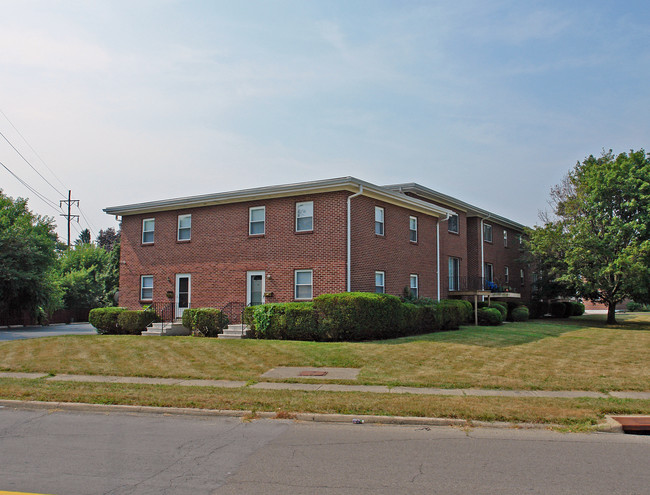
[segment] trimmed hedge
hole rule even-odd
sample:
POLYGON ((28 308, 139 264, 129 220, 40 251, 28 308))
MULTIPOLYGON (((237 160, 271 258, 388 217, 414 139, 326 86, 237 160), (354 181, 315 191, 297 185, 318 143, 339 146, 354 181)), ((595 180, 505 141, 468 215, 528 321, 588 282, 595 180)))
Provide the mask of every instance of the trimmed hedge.
POLYGON ((221 310, 214 308, 188 308, 183 311, 182 322, 183 326, 190 330, 193 336, 208 337, 217 337, 229 323, 228 318, 221 310))
POLYGON ((503 321, 503 316, 502 312, 497 309, 493 307, 484 307, 478 309, 478 320, 480 325, 486 325, 495 326, 500 325, 503 321))
POLYGON ((473 305, 468 301, 456 299, 439 300, 435 305, 437 316, 436 322, 437 326, 440 330, 454 330, 459 328, 461 324, 469 323, 473 317, 473 305))
POLYGON ((140 335, 142 331, 146 330, 147 326, 157 319, 157 316, 154 311, 144 310, 127 310, 120 313, 117 318, 117 323, 121 330, 120 334, 140 335))
POLYGON ((512 310, 510 317, 512 322, 521 322, 529 320, 529 311, 527 307, 523 305, 516 307, 512 310))
POLYGON ((580 316, 584 314, 585 310, 585 305, 579 302, 573 302, 571 303, 572 309, 572 315, 570 316, 580 316))
POLYGON ((322 340, 319 332, 316 314, 312 302, 291 302, 289 303, 274 303, 250 307, 246 310, 245 319, 252 332, 252 337, 262 339, 293 340, 322 340))
POLYGON ((531 301, 527 306, 529 310, 529 314, 531 319, 537 319, 541 318, 549 312, 549 303, 546 301, 531 301))
POLYGON ((565 306, 563 302, 552 302, 549 309, 551 316, 555 318, 563 318, 565 314, 565 306))
POLYGON ((122 333, 118 322, 118 316, 128 309, 121 307, 107 307, 105 308, 98 308, 92 309, 89 313, 89 322, 96 329, 98 334, 118 334, 122 333))

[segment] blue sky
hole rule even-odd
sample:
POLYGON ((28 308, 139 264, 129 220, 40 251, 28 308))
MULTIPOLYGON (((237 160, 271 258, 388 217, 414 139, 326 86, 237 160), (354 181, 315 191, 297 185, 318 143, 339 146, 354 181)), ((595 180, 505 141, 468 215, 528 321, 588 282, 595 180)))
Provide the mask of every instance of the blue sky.
MULTIPOLYGON (((379 184, 414 181, 528 225, 536 224, 538 211, 545 208, 549 190, 577 161, 611 147, 615 152, 648 147, 650 95, 650 8, 646 2, 422 1, 187 1, 4 1, 0 27, 0 108, 45 162, 48 170, 1 114, 0 130, 59 191, 71 188, 95 232, 117 224, 100 210, 106 206, 283 183, 350 175, 379 184)), ((45 182, 1 139, 0 161, 50 200, 58 203, 59 194, 45 182)), ((9 195, 30 197, 30 206, 40 214, 58 215, 0 167, 0 187, 9 195)))

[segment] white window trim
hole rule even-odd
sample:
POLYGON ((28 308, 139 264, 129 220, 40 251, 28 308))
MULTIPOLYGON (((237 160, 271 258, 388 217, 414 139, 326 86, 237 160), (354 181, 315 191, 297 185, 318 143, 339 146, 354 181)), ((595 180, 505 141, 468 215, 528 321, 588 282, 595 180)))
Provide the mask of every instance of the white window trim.
POLYGON ((483 226, 483 230, 484 238, 485 242, 492 243, 493 241, 493 228, 491 224, 484 223, 483 226), (488 229, 490 234, 489 239, 486 233, 488 229))
POLYGON ((377 291, 377 287, 381 287, 382 288, 382 292, 378 292, 381 293, 386 293, 385 288, 385 272, 383 271, 375 271, 374 276, 374 281, 375 293, 378 293, 377 291), (382 285, 377 285, 377 274, 381 274, 382 285))
POLYGON ((313 232, 314 228, 314 201, 303 201, 301 202, 295 202, 295 232, 313 232), (307 204, 311 202, 312 208, 311 208, 312 212, 311 216, 298 217, 299 209, 298 205, 307 204), (311 228, 307 229, 299 229, 298 222, 299 218, 311 218, 311 228))
POLYGON ((418 218, 415 216, 410 216, 409 219, 409 238, 410 242, 417 243, 418 241, 418 218), (415 222, 415 229, 411 229, 411 221, 414 220, 415 222), (411 239, 411 232, 415 232, 415 240, 411 239))
POLYGON ((375 206, 375 216, 374 229, 375 235, 385 236, 385 210, 383 207, 375 206), (377 224, 380 223, 381 225, 381 233, 377 233, 377 224), (377 212, 381 212, 381 221, 377 220, 377 212))
POLYGON ((249 207, 249 235, 254 235, 252 236, 261 235, 265 235, 265 206, 258 206, 254 207, 249 207), (262 210, 263 212, 263 219, 262 221, 257 221, 253 222, 252 217, 252 212, 255 210, 262 210), (260 222, 264 225, 263 226, 262 232, 257 233, 253 233, 252 230, 252 224, 255 223, 260 223, 260 222))
POLYGON ((141 277, 140 292, 140 300, 143 301, 152 301, 153 299, 154 278, 153 275, 142 275, 141 277), (146 289, 151 289, 152 294, 150 298, 147 298, 143 297, 143 290, 146 289), (143 283, 145 278, 150 278, 151 280, 151 286, 149 287, 144 287, 143 283))
POLYGON ((504 247, 508 247, 508 235, 507 230, 504 229, 503 231, 504 247))
POLYGON ((506 285, 509 285, 509 268, 510 267, 506 266, 504 268, 504 281, 506 285))
POLYGON ((265 304, 265 295, 266 285, 265 287, 266 281, 266 276, 265 271, 247 271, 247 280, 246 282, 247 292, 246 301, 249 306, 252 302, 251 296, 252 282, 252 276, 258 275, 262 275, 262 304, 265 304))
POLYGON ((523 269, 520 269, 520 273, 521 285, 524 286, 525 284, 525 273, 523 269))
POLYGON ((454 218, 456 219, 456 228, 457 229, 453 230, 450 228, 451 224, 449 221, 447 222, 448 228, 448 232, 452 233, 459 234, 460 226, 460 222, 459 215, 457 214, 451 214, 449 219, 454 218))
MULTIPOLYGON (((294 271, 294 300, 312 300, 314 293, 314 286, 313 269, 299 269, 294 271), (311 296, 307 298, 302 297, 298 297, 298 286, 299 288, 298 279, 298 273, 310 273, 311 282, 310 286, 309 284, 311 296)), ((308 286, 305 284, 301 284, 300 287, 308 286)))
POLYGON ((187 241, 191 240, 192 221, 191 217, 193 216, 190 214, 186 214, 182 215, 178 215, 177 232, 177 241, 187 241), (181 223, 181 219, 186 218, 190 217, 190 226, 189 228, 190 234, 189 238, 185 239, 180 239, 180 235, 181 229, 180 225, 181 223))
POLYGON ((153 244, 155 240, 155 218, 147 218, 142 220, 142 244, 153 244), (154 226, 153 230, 145 230, 145 222, 150 222, 148 221, 152 221, 154 222, 154 226), (145 233, 149 233, 149 232, 153 233, 153 237, 154 239, 150 241, 145 241, 144 236, 145 238, 145 233))
POLYGON ((415 298, 419 298, 419 278, 418 274, 410 274, 409 288, 412 291, 414 288, 416 292, 415 298), (413 286, 413 280, 415 280, 415 286, 413 286))

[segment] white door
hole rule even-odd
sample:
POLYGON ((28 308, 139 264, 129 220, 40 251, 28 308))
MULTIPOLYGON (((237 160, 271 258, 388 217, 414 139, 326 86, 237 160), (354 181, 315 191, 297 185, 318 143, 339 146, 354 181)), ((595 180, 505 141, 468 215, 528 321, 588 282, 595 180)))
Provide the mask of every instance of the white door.
POLYGON ((182 317, 184 310, 191 307, 191 274, 176 274, 176 289, 175 294, 176 318, 182 317))
POLYGON ((247 271, 247 305, 255 305, 264 304, 265 300, 264 298, 265 286, 265 271, 247 271))

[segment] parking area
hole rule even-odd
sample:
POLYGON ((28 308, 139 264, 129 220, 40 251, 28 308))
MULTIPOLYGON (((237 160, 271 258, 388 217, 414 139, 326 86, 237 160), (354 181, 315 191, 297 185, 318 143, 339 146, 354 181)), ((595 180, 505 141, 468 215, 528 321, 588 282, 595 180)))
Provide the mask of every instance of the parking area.
POLYGON ((91 335, 96 334, 96 331, 90 323, 86 323, 59 324, 55 324, 47 326, 36 326, 0 327, 0 341, 5 341, 44 337, 48 337, 66 335, 91 335))

